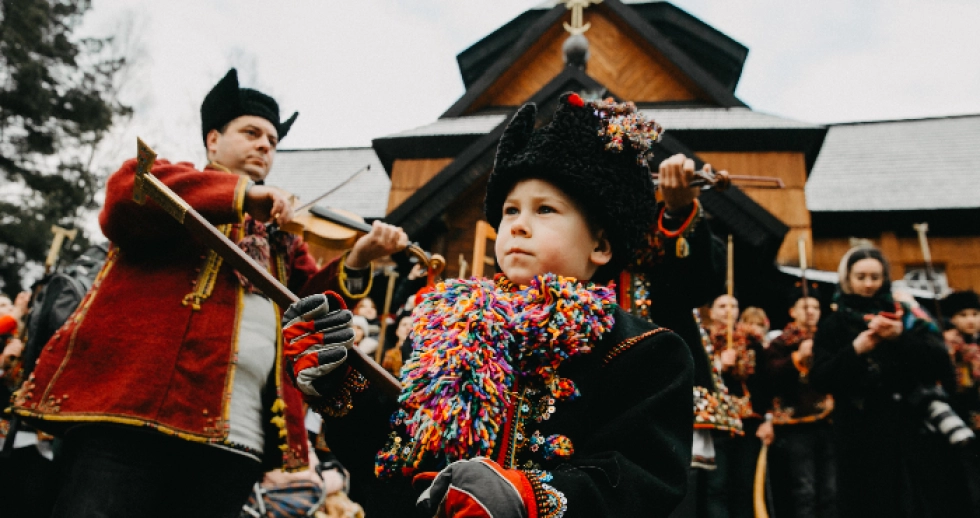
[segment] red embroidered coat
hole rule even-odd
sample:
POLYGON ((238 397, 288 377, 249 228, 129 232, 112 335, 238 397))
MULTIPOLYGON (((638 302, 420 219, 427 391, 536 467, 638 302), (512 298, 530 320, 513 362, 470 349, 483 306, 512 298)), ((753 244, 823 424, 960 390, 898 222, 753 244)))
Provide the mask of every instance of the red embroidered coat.
MULTIPOLYGON (((228 440, 230 397, 235 371, 239 327, 244 291, 233 270, 216 255, 196 243, 181 225, 149 199, 143 207, 132 201, 136 160, 127 161, 108 181, 105 205, 99 219, 103 231, 113 244, 105 266, 75 313, 45 346, 32 376, 15 396, 13 410, 39 428, 59 435, 72 425, 84 423, 112 423, 150 428, 194 442, 223 444, 228 440)), ((171 164, 162 160, 153 167, 153 174, 236 242, 242 239, 243 204, 248 178, 210 168, 201 173, 188 163, 171 164)), ((274 369, 274 395, 263 399, 266 406, 266 463, 298 470, 308 463, 301 396, 282 367, 282 345, 280 341, 274 369), (282 450, 281 464, 272 455, 282 450)), ((271 272, 295 292, 312 293, 336 288, 338 260, 319 271, 303 242, 288 259, 273 253, 271 272)))

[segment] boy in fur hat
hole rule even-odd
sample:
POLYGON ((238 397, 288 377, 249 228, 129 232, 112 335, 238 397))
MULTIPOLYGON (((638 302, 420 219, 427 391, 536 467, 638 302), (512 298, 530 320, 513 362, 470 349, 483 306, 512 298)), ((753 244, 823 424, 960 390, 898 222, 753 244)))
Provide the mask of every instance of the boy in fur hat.
POLYGON ((686 345, 675 333, 628 314, 616 305, 614 289, 603 284, 615 278, 639 245, 653 220, 653 186, 645 159, 661 128, 638 114, 632 104, 586 102, 576 94, 564 94, 551 123, 535 131, 537 108, 530 103, 519 110, 501 138, 485 201, 486 218, 497 229, 496 258, 503 274, 494 279, 449 280, 426 295, 414 312, 413 352, 402 370, 403 389, 398 405, 378 400, 354 371, 342 366, 346 350, 322 345, 341 312, 329 306, 327 296, 302 300, 287 311, 286 346, 297 367, 315 363, 319 368, 307 401, 327 417, 327 439, 352 475, 351 497, 363 505, 368 516, 405 516, 415 507, 418 516, 544 517, 667 516, 684 495, 691 450, 692 359, 686 345))

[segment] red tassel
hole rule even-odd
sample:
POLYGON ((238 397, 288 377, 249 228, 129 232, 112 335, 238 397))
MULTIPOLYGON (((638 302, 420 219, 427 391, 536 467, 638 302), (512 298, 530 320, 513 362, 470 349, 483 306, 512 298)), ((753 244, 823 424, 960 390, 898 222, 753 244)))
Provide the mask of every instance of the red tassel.
POLYGON ((567 100, 570 105, 581 108, 584 107, 584 101, 577 93, 573 93, 569 95, 567 100))

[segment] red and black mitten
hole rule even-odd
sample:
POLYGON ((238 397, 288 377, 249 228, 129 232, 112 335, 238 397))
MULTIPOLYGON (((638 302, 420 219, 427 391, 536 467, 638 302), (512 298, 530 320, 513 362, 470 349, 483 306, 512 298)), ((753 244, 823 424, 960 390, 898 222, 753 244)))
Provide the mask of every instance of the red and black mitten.
MULTIPOLYGON (((535 505, 533 488, 523 472, 504 468, 486 457, 453 462, 435 476, 431 484, 420 496, 416 505, 426 516, 464 518, 529 518, 527 501, 535 505)), ((416 484, 427 478, 424 474, 416 477, 416 484)))
POLYGON ((303 298, 290 306, 284 314, 283 321, 284 354, 288 371, 299 389, 306 395, 317 397, 326 396, 327 388, 336 385, 329 375, 343 365, 347 357, 347 349, 353 346, 354 334, 352 327, 352 315, 341 298, 332 291, 303 298))

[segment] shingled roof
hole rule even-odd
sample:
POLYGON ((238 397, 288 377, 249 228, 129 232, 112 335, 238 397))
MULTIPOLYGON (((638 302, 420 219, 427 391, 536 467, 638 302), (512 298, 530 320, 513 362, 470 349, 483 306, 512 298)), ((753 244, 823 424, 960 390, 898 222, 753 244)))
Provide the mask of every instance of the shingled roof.
POLYGON ((865 122, 831 125, 806 186, 807 207, 812 212, 854 212, 980 209, 980 114, 973 115, 907 120, 865 122))
POLYGON ((307 202, 341 184, 367 165, 371 166, 370 170, 358 174, 352 181, 317 204, 347 210, 369 219, 384 217, 387 207, 390 181, 373 149, 368 147, 351 148, 280 150, 276 153, 275 164, 267 180, 268 184, 283 189, 300 197, 300 203, 307 202))

